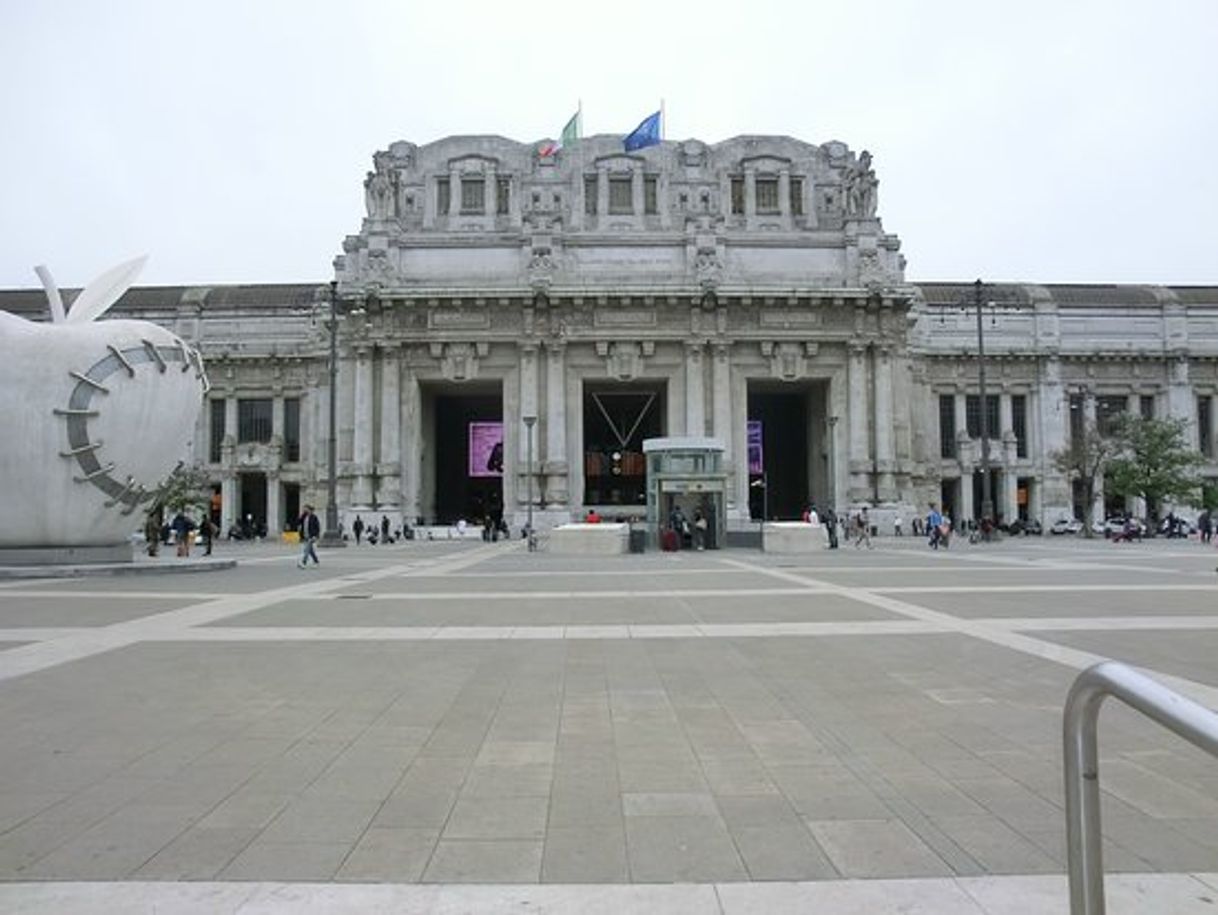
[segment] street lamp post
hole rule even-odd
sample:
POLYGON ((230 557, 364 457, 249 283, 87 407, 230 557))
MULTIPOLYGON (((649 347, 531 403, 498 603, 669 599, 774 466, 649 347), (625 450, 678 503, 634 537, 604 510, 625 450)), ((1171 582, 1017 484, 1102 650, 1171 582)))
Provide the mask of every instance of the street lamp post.
POLYGON ((527 480, 526 484, 527 504, 526 540, 528 552, 536 551, 536 540, 533 528, 533 428, 537 421, 537 415, 524 415, 522 420, 526 428, 527 470, 527 480))
POLYGON ((329 397, 327 455, 328 462, 327 501, 324 533, 318 544, 324 547, 342 547, 346 545, 339 531, 337 497, 337 439, 336 435, 337 379, 337 281, 330 281, 329 308, 329 397))
POLYGON ((829 439, 827 468, 828 474, 828 488, 827 493, 828 507, 836 514, 836 427, 839 417, 831 414, 828 418, 829 439))

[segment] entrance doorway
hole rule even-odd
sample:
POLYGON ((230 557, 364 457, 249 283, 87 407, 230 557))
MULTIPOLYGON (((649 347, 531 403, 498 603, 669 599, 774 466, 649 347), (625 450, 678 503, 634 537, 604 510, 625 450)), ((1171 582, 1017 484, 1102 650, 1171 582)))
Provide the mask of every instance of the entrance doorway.
POLYGON ((264 472, 244 472, 239 475, 240 493, 240 508, 238 514, 238 525, 244 533, 248 528, 252 536, 264 536, 267 529, 267 478, 264 472))
POLYGON ((584 478, 585 482, 584 505, 644 507, 646 501, 647 466, 643 451, 643 440, 663 436, 665 425, 666 386, 662 381, 630 384, 585 383, 583 403, 584 478))
POLYGON ((431 429, 430 448, 424 448, 423 482, 432 492, 422 503, 429 507, 427 520, 439 524, 451 524, 463 519, 472 523, 480 523, 488 516, 497 521, 503 516, 503 480, 506 450, 503 422, 502 390, 499 382, 456 385, 439 384, 422 387, 423 429, 431 429))
POLYGON ((283 495, 284 517, 282 521, 282 530, 295 530, 300 513, 300 483, 283 483, 283 495))
POLYGON ((749 380, 747 393, 749 502, 750 517, 757 519, 766 513, 768 520, 799 519, 810 503, 827 506, 830 492, 829 471, 829 446, 825 416, 827 382, 813 382, 801 385, 765 380, 749 380))

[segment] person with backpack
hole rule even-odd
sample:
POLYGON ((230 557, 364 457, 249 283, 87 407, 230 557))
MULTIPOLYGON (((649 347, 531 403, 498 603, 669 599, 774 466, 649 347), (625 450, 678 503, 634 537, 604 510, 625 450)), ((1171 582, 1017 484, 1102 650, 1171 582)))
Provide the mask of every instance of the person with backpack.
POLYGON ((297 564, 300 569, 305 569, 310 557, 316 566, 320 564, 316 551, 315 544, 321 533, 320 522, 311 505, 306 504, 299 519, 298 526, 302 548, 301 556, 297 564))

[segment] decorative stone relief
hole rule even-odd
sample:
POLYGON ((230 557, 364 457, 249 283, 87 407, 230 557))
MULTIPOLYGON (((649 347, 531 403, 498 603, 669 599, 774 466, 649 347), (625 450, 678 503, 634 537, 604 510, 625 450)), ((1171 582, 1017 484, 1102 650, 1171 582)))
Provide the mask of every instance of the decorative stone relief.
POLYGON ((607 372, 610 377, 625 381, 641 376, 643 372, 643 360, 654 355, 655 344, 651 341, 635 342, 618 342, 596 341, 596 353, 606 360, 607 372))
POLYGON ((716 248, 713 244, 699 244, 696 255, 695 264, 695 272, 698 284, 705 291, 714 290, 722 280, 723 266, 716 248))
POLYGON ((442 375, 447 379, 453 381, 472 380, 478 376, 480 360, 486 357, 489 353, 490 344, 486 342, 465 343, 450 343, 434 342, 429 345, 429 350, 433 359, 439 360, 442 375))
POLYGON ((764 341, 760 345, 762 355, 770 360, 771 376, 787 381, 799 380, 807 375, 807 358, 815 356, 818 351, 818 344, 814 342, 776 342, 764 341))

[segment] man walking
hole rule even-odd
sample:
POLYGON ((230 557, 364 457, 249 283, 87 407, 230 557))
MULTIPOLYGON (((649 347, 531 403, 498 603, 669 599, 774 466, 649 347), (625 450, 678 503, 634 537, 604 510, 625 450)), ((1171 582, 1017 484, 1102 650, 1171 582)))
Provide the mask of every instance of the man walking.
POLYGON ((934 549, 938 549, 943 536, 942 528, 943 522, 943 517, 938 510, 935 503, 929 503, 929 512, 926 521, 926 525, 929 536, 928 544, 934 549))
POLYGON ((310 556, 316 566, 320 564, 315 547, 315 542, 320 536, 320 523, 311 505, 306 504, 298 524, 302 547, 302 551, 298 564, 298 568, 306 568, 310 556))
POLYGON ((360 515, 357 514, 357 516, 352 525, 352 530, 356 540, 357 546, 361 544, 361 539, 364 528, 364 523, 360 515))
POLYGON ((857 538, 855 542, 856 549, 859 548, 865 541, 868 549, 872 549, 868 511, 867 507, 864 506, 856 517, 857 529, 857 538))

